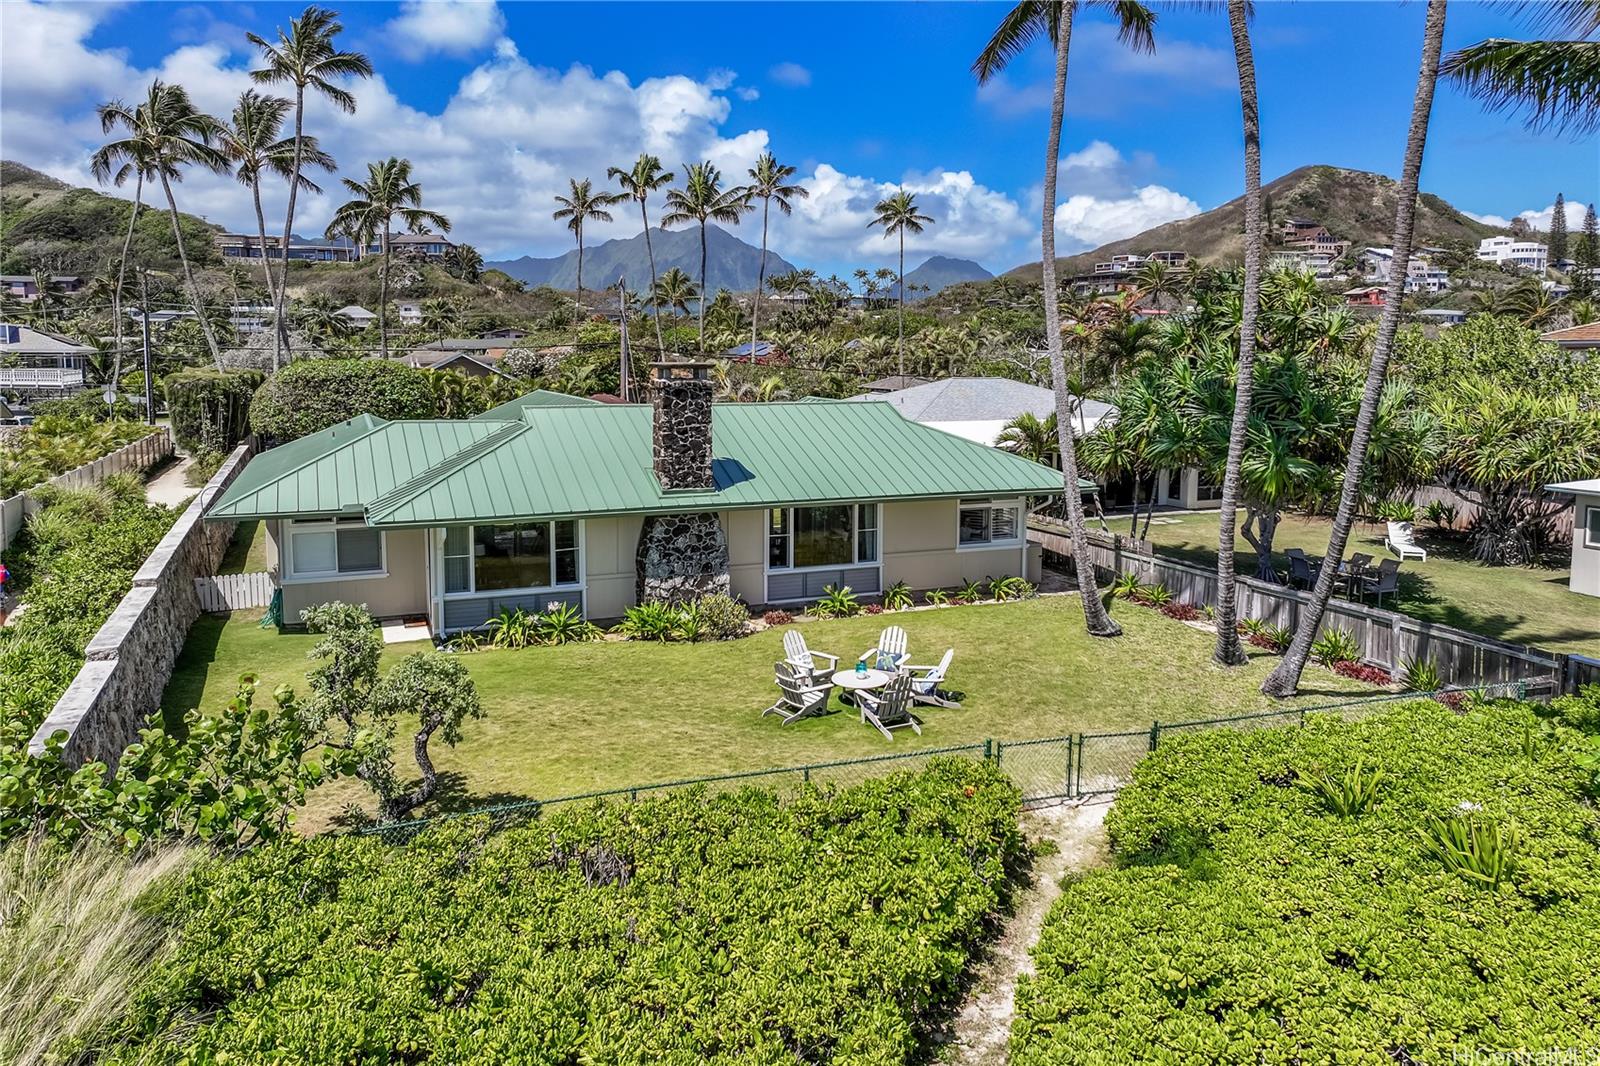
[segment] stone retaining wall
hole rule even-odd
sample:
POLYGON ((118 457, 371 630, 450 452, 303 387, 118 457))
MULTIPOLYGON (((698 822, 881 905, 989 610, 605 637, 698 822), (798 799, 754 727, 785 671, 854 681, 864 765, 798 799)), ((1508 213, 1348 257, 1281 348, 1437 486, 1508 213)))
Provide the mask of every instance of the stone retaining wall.
POLYGON ((175 662, 202 607, 194 586, 195 577, 215 574, 232 536, 234 525, 204 522, 202 512, 243 469, 252 452, 249 444, 238 446, 163 538, 134 577, 133 586, 87 646, 84 665, 30 741, 30 753, 42 754, 47 739, 59 730, 69 734, 63 753, 71 766, 99 760, 112 767, 158 707, 175 662))

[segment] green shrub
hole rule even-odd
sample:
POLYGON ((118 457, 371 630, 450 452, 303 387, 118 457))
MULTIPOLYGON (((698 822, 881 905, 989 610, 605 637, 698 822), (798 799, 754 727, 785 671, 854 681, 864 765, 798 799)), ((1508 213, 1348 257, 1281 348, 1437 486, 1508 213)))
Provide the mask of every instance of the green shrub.
POLYGON ((1135 573, 1124 573, 1119 575, 1108 585, 1108 589, 1113 598, 1126 599, 1135 599, 1144 587, 1139 575, 1135 573))
POLYGON ((1443 688, 1442 678, 1436 663, 1430 659, 1421 659, 1413 657, 1407 660, 1402 667, 1402 684, 1407 691, 1426 693, 1435 692, 1443 688))
POLYGON ((534 630, 538 643, 552 646, 592 640, 600 635, 599 628, 584 619, 578 608, 570 604, 562 603, 552 605, 535 617, 534 630))
POLYGON ((1418 834, 1429 852, 1454 874, 1479 887, 1497 888, 1515 872, 1518 837, 1514 828, 1484 822, 1469 815, 1454 814, 1446 818, 1429 814, 1418 834))
POLYGON ((673 639, 677 625, 676 613, 669 604, 658 601, 649 601, 626 608, 623 619, 614 628, 615 632, 635 640, 652 640, 663 642, 673 639))
POLYGON ((1600 683, 1584 686, 1576 693, 1555 698, 1550 702, 1547 713, 1560 722, 1591 735, 1600 735, 1600 683))
POLYGON ((1302 785, 1318 797, 1329 813, 1345 818, 1356 818, 1371 811, 1376 805, 1383 775, 1380 767, 1375 767, 1369 772, 1364 772, 1362 758, 1358 756, 1350 770, 1342 775, 1327 773, 1315 775, 1298 775, 1302 785))
POLYGON ((1035 587, 1025 579, 1019 576, 1003 576, 997 579, 993 578, 987 579, 990 596, 998 602, 1003 602, 1031 598, 1037 593, 1035 587))
POLYGON ((861 608, 856 595, 850 586, 836 587, 832 585, 825 585, 823 597, 811 608, 811 613, 824 618, 850 617, 858 613, 861 608))
POLYGON ((10 441, 8 447, 0 450, 0 498, 7 497, 44 482, 57 475, 95 460, 156 431, 153 427, 134 421, 95 421, 79 417, 42 417, 10 441))
POLYGON ((968 580, 964 580, 963 584, 959 587, 955 598, 965 603, 976 603, 982 601, 986 596, 987 590, 981 582, 968 580))
POLYGON ((1457 509, 1455 505, 1439 500, 1429 501, 1423 512, 1425 518, 1439 527, 1444 529, 1453 528, 1457 518, 1457 509))
POLYGON ((885 608, 892 611, 908 609, 913 605, 913 597, 909 585, 904 581, 897 581, 884 591, 882 603, 885 608))
POLYGON ((491 643, 497 648, 519 649, 528 647, 538 641, 537 619, 522 607, 503 607, 496 616, 487 621, 486 626, 491 635, 491 643))
POLYGON ((1324 631, 1311 645, 1311 655, 1320 663, 1329 666, 1342 662, 1357 662, 1361 656, 1361 649, 1353 634, 1348 630, 1340 628, 1331 628, 1324 631))
POLYGON ((427 373, 396 362, 374 359, 319 359, 294 362, 270 378, 255 394, 249 409, 250 430, 279 444, 303 437, 364 413, 388 420, 432 418, 438 406, 427 373))
POLYGON ((943 606, 949 603, 950 597, 948 593, 944 590, 939 588, 936 588, 925 591, 923 595, 924 603, 931 606, 943 606))
POLYGON ((970 760, 936 759, 923 772, 895 774, 829 795, 807 789, 787 803, 757 788, 713 795, 697 789, 636 803, 572 805, 554 809, 528 825, 491 834, 482 820, 465 819, 429 828, 403 847, 353 835, 285 840, 194 874, 166 913, 179 934, 174 953, 154 970, 126 1027, 143 1042, 98 1060, 131 1062, 146 1052, 193 1062, 327 1061, 460 1063, 906 1063, 928 1055, 933 1030, 952 1008, 972 953, 1002 907, 1026 845, 1017 829, 1018 792, 995 768, 970 760))
POLYGON ((701 597, 697 602, 703 639, 717 641, 734 639, 744 635, 749 631, 750 610, 741 600, 723 593, 701 597))
POLYGON ((168 375, 161 381, 171 419, 174 440, 187 451, 226 453, 248 433, 248 413, 253 395, 265 377, 260 371, 245 369, 218 371, 207 369, 186 369, 168 375))
POLYGON ((1174 737, 1140 763, 1106 820, 1116 866, 1068 881, 1034 949, 1036 973, 1019 986, 1011 1049, 1015 1066, 1168 1062, 1448 1062, 1460 1048, 1555 1048, 1592 1041, 1600 992, 1600 834, 1595 809, 1578 793, 1577 734, 1559 728, 1547 755, 1532 763, 1516 755, 1522 731, 1538 722, 1532 707, 1508 702, 1475 705, 1459 715, 1431 700, 1417 700, 1349 723, 1332 714, 1310 715, 1304 729, 1219 730, 1174 737), (1519 827, 1513 847, 1480 828, 1474 865, 1501 888, 1487 892, 1445 866, 1417 829, 1439 812, 1460 811, 1465 804, 1475 824, 1519 827), (1382 752, 1381 800, 1358 818, 1328 818, 1321 795, 1295 784, 1295 768, 1350 767, 1382 752))

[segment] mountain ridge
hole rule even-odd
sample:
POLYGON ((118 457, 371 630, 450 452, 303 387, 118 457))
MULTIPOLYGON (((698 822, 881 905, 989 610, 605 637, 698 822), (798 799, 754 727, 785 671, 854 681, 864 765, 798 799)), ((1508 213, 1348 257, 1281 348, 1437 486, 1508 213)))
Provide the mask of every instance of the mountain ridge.
POLYGON ((916 268, 905 273, 907 286, 927 286, 928 291, 915 294, 918 299, 933 295, 952 285, 970 281, 990 281, 995 275, 974 260, 938 255, 933 255, 916 268))
MULTIPOLYGON (((643 231, 631 237, 617 238, 584 248, 584 287, 600 289, 615 283, 620 275, 627 278, 630 289, 643 290, 649 287, 650 265, 643 231)), ((720 288, 742 291, 756 288, 761 260, 761 250, 719 226, 707 226, 707 286, 713 294, 720 288)), ((485 269, 497 269, 532 286, 546 285, 559 290, 577 289, 577 253, 576 248, 557 257, 522 256, 516 259, 485 262, 485 269)), ((698 226, 668 231, 652 225, 650 232, 657 277, 676 266, 698 283, 700 271, 698 226)), ((792 264, 770 248, 766 251, 766 274, 768 278, 796 270, 792 264)))

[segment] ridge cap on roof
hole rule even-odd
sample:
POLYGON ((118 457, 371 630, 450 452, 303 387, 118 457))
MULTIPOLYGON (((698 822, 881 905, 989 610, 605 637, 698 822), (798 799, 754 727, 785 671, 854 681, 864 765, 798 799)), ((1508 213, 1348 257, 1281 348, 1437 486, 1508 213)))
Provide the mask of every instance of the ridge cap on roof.
MULTIPOLYGON (((254 495, 269 485, 278 483, 343 448, 365 439, 392 423, 368 412, 363 412, 350 418, 298 439, 302 440, 337 429, 341 426, 364 422, 362 430, 349 440, 300 461, 255 486, 249 488, 241 495, 254 495)), ((223 490, 206 509, 207 515, 228 496, 228 490, 223 490)), ((261 455, 271 454, 269 449, 261 455)))
POLYGON ((499 423, 500 427, 377 497, 363 509, 369 525, 386 510, 390 510, 461 469, 476 459, 497 449, 500 445, 525 432, 529 427, 525 421, 499 423))

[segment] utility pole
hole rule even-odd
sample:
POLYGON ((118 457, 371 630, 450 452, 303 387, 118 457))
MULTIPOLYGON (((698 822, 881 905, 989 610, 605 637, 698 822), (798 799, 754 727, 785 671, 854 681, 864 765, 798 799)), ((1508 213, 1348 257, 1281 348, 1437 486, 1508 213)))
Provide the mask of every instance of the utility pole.
POLYGON ((148 425, 154 425, 153 389, 150 338, 148 315, 147 275, 141 266, 139 273, 141 296, 141 322, 146 420, 148 425))
POLYGON ((620 373, 619 396, 624 403, 630 402, 631 384, 630 378, 631 366, 627 316, 626 284, 624 275, 618 281, 620 336, 620 373))

